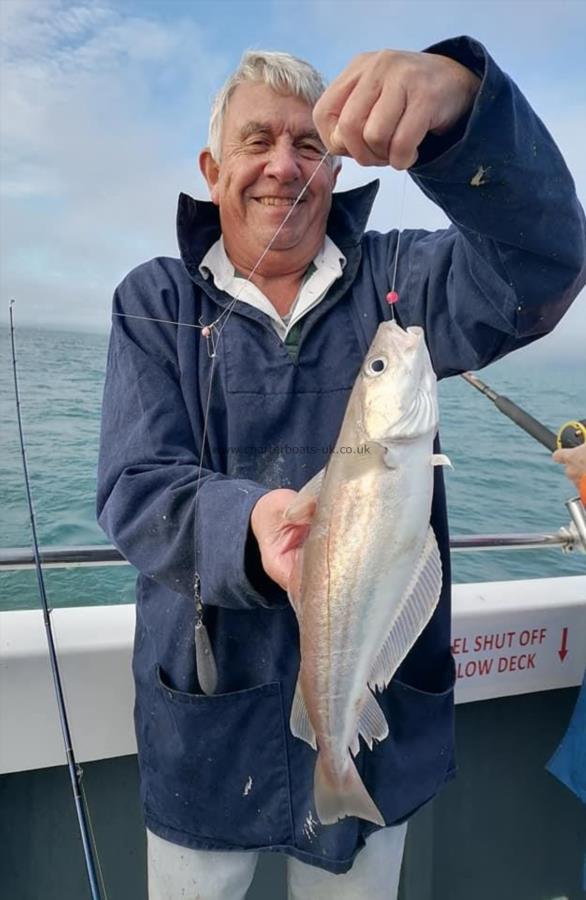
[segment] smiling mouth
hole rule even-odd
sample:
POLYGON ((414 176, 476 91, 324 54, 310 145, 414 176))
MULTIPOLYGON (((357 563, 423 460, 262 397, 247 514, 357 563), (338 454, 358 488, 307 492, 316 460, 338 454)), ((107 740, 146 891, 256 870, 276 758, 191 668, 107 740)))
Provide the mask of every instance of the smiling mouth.
MULTIPOLYGON (((257 202, 264 206, 285 207, 292 207, 295 203, 295 198, 273 197, 258 197, 253 199, 257 202)), ((298 202, 300 203, 304 203, 304 197, 298 202)))

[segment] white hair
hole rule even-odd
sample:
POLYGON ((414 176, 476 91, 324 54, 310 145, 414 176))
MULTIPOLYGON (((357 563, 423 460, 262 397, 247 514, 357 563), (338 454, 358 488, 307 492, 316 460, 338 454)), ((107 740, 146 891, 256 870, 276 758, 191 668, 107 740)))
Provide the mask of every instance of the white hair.
POLYGON ((243 82, 253 82, 264 83, 280 94, 299 97, 313 107, 326 88, 325 81, 316 69, 305 61, 286 53, 260 50, 245 52, 236 71, 229 77, 213 102, 209 126, 208 145, 213 158, 219 163, 221 156, 222 130, 224 118, 229 101, 236 87, 243 82))

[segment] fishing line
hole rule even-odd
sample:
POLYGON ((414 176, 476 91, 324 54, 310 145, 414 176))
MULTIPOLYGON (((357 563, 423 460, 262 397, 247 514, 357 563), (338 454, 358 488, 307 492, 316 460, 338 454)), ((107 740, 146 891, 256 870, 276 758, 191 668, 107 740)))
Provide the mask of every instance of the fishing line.
POLYGON ((233 300, 228 306, 212 324, 217 326, 224 316, 227 316, 219 331, 219 337, 237 301, 246 287, 250 282, 267 254, 308 189, 310 185, 322 166, 331 154, 326 150, 319 162, 306 183, 301 190, 287 214, 279 226, 252 270, 241 289, 233 300))
MULTIPOLYGON (((218 348, 222 333, 237 303, 254 276, 282 230, 285 226, 321 168, 331 154, 326 150, 308 179, 301 189, 294 202, 238 291, 221 313, 212 322, 196 324, 119 312, 113 312, 114 316, 188 327, 200 330, 205 338, 210 365, 208 390, 204 410, 204 417, 201 448, 195 488, 194 516, 196 527, 199 508, 199 492, 203 469, 203 457, 208 428, 209 414, 218 348)), ((195 549, 195 567, 193 587, 195 610, 194 636, 196 655, 196 668, 201 689, 205 694, 214 694, 217 684, 217 670, 208 633, 203 621, 204 609, 201 597, 201 579, 199 573, 199 546, 196 540, 195 549)))
MULTIPOLYGON (((242 286, 235 296, 219 316, 208 325, 203 326, 202 335, 212 342, 212 352, 208 354, 211 360, 208 389, 204 412, 204 418, 201 448, 195 491, 194 516, 197 528, 199 505, 199 493, 203 467, 203 455, 206 442, 217 350, 222 333, 239 299, 261 264, 322 166, 331 154, 326 150, 316 167, 303 187, 286 215, 275 232, 242 286)), ((195 571, 193 588, 194 592, 195 616, 194 635, 196 658, 196 669, 200 686, 205 694, 214 694, 217 686, 217 668, 210 639, 203 619, 204 608, 201 596, 201 579, 199 573, 199 543, 195 542, 195 571)))
MULTIPOLYGON (((217 348, 217 343, 225 326, 237 303, 249 284, 279 235, 308 189, 320 169, 330 155, 329 150, 325 152, 284 218, 272 237, 248 276, 236 294, 218 316, 211 323, 205 324, 200 321, 196 326, 196 324, 158 318, 118 312, 112 314, 118 317, 138 319, 166 324, 195 328, 204 332, 203 336, 210 339, 215 328, 217 334, 215 343, 217 348)), ((215 351, 210 355, 213 356, 215 351)))
MULTIPOLYGON (((11 300, 9 307, 12 360, 19 439, 27 501, 32 534, 33 548, 39 593, 41 601, 51 668, 67 762, 68 769, 82 843, 86 868, 92 900, 101 900, 102 894, 99 885, 94 856, 95 846, 89 833, 85 798, 81 784, 82 771, 76 762, 71 737, 50 616, 51 611, 48 604, 38 544, 35 518, 27 464, 22 421, 15 346, 13 308, 15 300, 11 300)), ((104 888, 103 878, 101 883, 104 888)))
MULTIPOLYGON (((205 405, 201 449, 195 487, 194 518, 197 527, 199 504, 199 493, 203 470, 203 454, 206 443, 217 352, 222 333, 237 303, 261 265, 282 230, 285 226, 321 168, 330 156, 330 152, 326 150, 254 266, 238 291, 222 312, 212 322, 205 324, 200 321, 198 325, 122 313, 113 313, 117 316, 161 322, 165 324, 182 325, 200 329, 206 339, 210 361, 209 380, 205 405)), ((217 669, 208 632, 203 620, 204 608, 201 598, 201 578, 199 574, 199 546, 196 540, 195 549, 195 567, 193 589, 195 612, 194 637, 196 656, 196 668, 201 689, 206 694, 214 694, 217 686, 217 669)), ((399 221, 399 232, 397 241, 391 287, 387 300, 391 306, 391 317, 395 318, 393 305, 399 299, 395 289, 407 179, 405 174, 403 185, 399 221)))
POLYGON ((206 326, 201 325, 197 325, 190 323, 145 316, 117 312, 113 312, 112 315, 119 317, 137 319, 153 322, 194 328, 201 329, 206 326))
POLYGON ((392 278, 391 279, 391 289, 387 295, 386 299, 390 306, 391 312, 391 320, 395 322, 395 316, 394 305, 399 300, 399 296, 396 290, 396 281, 398 265, 400 243, 403 229, 403 222, 406 192, 407 182, 407 170, 405 170, 403 176, 403 182, 402 186, 400 210, 399 214, 397 242, 395 251, 392 278))

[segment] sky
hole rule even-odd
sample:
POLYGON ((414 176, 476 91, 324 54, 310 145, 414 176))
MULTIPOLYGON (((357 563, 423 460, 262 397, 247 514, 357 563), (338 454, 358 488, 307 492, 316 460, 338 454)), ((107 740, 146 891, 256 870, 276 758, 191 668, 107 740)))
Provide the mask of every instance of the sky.
MULTIPOLYGON (((205 198, 208 192, 196 166, 199 150, 206 144, 210 102, 247 48, 281 49, 310 60, 331 81, 357 53, 383 48, 418 50, 452 35, 469 34, 482 41, 502 68, 516 80, 556 139, 573 174, 581 201, 586 202, 586 67, 583 50, 586 27, 586 2, 579 0, 259 0, 0 0, 0 322, 6 322, 9 297, 16 299, 19 324, 106 332, 109 326, 112 290, 131 268, 156 255, 176 255, 175 210, 179 191, 205 198)), ((369 225, 380 230, 401 227, 442 228, 447 218, 409 181, 402 218, 400 212, 404 176, 391 169, 368 170, 346 160, 337 187, 344 189, 381 177, 381 188, 369 225)), ((520 352, 531 359, 562 353, 586 356, 586 295, 584 291, 553 335, 520 352)))

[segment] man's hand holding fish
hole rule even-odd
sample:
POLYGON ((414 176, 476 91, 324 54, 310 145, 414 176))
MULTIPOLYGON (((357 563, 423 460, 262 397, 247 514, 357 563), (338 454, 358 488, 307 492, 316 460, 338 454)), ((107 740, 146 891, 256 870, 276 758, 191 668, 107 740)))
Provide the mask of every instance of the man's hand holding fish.
POLYGON ((302 545, 309 532, 310 525, 317 505, 316 499, 312 497, 307 508, 303 510, 303 514, 292 521, 286 516, 297 496, 294 491, 277 489, 266 494, 259 499, 251 514, 250 527, 260 549, 262 565, 267 575, 283 588, 288 590, 298 550, 302 545))

